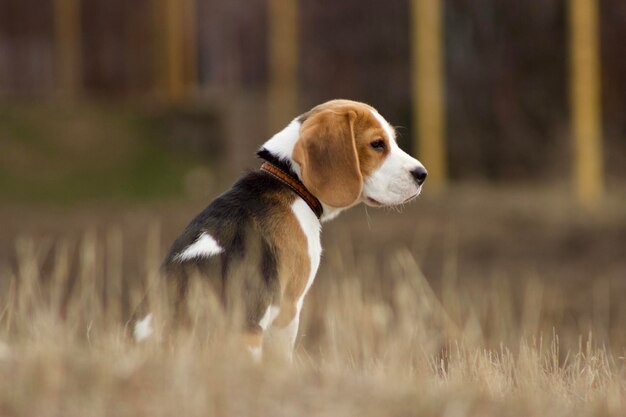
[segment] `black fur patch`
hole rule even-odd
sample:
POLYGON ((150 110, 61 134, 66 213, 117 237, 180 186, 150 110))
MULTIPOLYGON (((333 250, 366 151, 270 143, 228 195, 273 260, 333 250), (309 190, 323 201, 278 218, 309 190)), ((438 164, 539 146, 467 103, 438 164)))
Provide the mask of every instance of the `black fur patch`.
MULTIPOLYGON (((256 171, 245 175, 228 191, 218 197, 194 218, 172 245, 165 259, 163 266, 167 276, 175 282, 178 291, 179 305, 184 300, 190 277, 197 274, 209 281, 221 299, 227 310, 241 302, 240 308, 245 308, 246 326, 257 325, 269 306, 280 299, 280 287, 277 268, 278 262, 277 255, 269 238, 264 232, 270 228, 270 222, 281 221, 271 212, 276 202, 274 197, 277 191, 286 189, 284 184, 266 172, 256 171), (175 258, 196 241, 203 233, 207 233, 214 238, 223 250, 219 255, 182 260, 175 258)), ((261 149, 262 158, 267 155, 261 149)))
POLYGON ((291 164, 288 160, 278 157, 273 154, 268 150, 262 147, 257 153, 258 157, 270 163, 279 168, 290 175, 297 178, 297 176, 293 170, 291 164))
POLYGON ((310 111, 305 113, 304 113, 297 117, 297 121, 301 124, 303 124, 308 118, 311 112, 310 111))

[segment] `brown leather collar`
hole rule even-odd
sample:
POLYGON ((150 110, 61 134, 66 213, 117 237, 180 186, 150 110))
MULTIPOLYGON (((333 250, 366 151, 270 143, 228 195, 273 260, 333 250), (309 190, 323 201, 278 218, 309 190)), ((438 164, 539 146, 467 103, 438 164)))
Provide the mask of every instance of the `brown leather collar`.
POLYGON ((306 202, 316 215, 319 220, 323 212, 323 208, 319 200, 312 194, 308 190, 298 178, 288 173, 269 162, 264 162, 260 169, 269 173, 286 185, 298 195, 306 202))

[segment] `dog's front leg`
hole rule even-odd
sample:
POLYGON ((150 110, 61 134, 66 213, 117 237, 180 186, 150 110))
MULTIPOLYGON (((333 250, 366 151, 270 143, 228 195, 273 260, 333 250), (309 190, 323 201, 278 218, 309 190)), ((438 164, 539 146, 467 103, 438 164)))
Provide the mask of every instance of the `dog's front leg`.
POLYGON ((293 361, 293 352, 299 325, 299 310, 295 304, 290 304, 282 307, 279 314, 267 331, 266 341, 270 352, 276 355, 281 359, 290 363, 293 361))

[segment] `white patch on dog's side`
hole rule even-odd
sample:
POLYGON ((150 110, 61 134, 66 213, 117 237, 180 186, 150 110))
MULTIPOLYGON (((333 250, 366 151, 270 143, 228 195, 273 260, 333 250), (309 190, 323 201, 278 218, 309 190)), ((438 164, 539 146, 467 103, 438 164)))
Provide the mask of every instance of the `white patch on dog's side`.
POLYGON ((134 338, 137 343, 141 343, 148 338, 154 333, 154 329, 152 327, 152 319, 153 317, 151 312, 143 319, 136 322, 133 333, 134 338))
POLYGON ((183 261, 199 257, 208 257, 223 252, 223 249, 210 234, 205 232, 200 235, 198 239, 175 257, 175 260, 179 261, 183 261))
POLYGON ((306 287, 297 303, 298 310, 296 315, 299 315, 305 296, 313 282, 319 266, 322 251, 320 239, 321 223, 309 206, 302 198, 298 197, 292 205, 292 211, 297 219, 301 228, 307 239, 307 246, 310 263, 310 271, 306 287))

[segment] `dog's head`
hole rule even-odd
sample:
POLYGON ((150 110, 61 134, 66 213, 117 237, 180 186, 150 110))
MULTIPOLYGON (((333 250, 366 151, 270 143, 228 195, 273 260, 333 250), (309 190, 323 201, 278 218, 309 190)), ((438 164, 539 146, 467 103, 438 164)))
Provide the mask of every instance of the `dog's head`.
POLYGON ((416 197, 420 192, 427 175, 425 168, 419 161, 401 150, 396 141, 395 131, 385 119, 371 106, 358 102, 346 100, 332 100, 316 107, 294 120, 289 126, 266 143, 264 147, 278 157, 288 159, 306 187, 325 205, 335 208, 344 208, 362 202, 372 206, 390 206, 404 203, 416 197))

